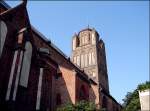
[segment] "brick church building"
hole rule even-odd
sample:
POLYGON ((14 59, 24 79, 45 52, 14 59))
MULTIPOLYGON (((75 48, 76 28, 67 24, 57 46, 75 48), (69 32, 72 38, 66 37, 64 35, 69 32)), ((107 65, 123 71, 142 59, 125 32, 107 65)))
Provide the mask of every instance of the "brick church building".
POLYGON ((103 40, 99 36, 98 32, 94 29, 87 28, 82 30, 77 34, 74 35, 72 41, 72 54, 71 58, 68 57, 49 40, 32 26, 30 22, 26 6, 27 2, 23 2, 15 7, 13 8, 7 5, 4 1, 0 1, 0 111, 54 111, 60 106, 65 104, 69 102, 74 104, 82 100, 90 101, 96 104, 98 109, 101 108, 106 108, 107 111, 121 111, 121 105, 110 95, 109 88, 106 59, 105 46, 103 40))

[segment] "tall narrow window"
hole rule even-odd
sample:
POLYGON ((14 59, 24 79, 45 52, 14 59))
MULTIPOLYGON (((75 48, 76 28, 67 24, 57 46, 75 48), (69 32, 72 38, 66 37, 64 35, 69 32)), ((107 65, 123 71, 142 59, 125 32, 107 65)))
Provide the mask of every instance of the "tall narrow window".
POLYGON ((88 65, 88 54, 85 54, 85 67, 89 66, 88 65))
POLYGON ((95 35, 96 34, 92 33, 92 44, 95 44, 96 42, 95 35))
POLYGON ((90 66, 92 62, 91 57, 91 51, 89 54, 89 64, 90 66))
POLYGON ((92 73, 92 77, 95 78, 96 78, 96 74, 94 70, 92 73))
POLYGON ((38 85, 37 96, 36 106, 36 110, 39 110, 40 108, 41 96, 42 84, 43 72, 43 68, 40 68, 40 72, 38 85))
POLYGON ((73 59, 74 64, 78 63, 77 62, 77 58, 75 56, 73 59))
POLYGON ((7 33, 7 27, 5 23, 6 22, 0 21, 0 58, 3 50, 3 49, 6 37, 7 33))
POLYGON ((107 108, 107 103, 108 105, 107 100, 107 98, 104 96, 102 100, 102 108, 108 109, 107 108))
POLYGON ((85 38, 85 44, 89 43, 88 42, 88 35, 86 33, 85 38))
POLYGON ((84 66, 84 55, 82 53, 81 58, 81 68, 85 67, 84 66))
POLYGON ((94 66, 95 62, 95 56, 93 51, 92 53, 92 63, 94 66))
POLYGON ((56 105, 61 105, 62 101, 61 100, 61 95, 58 93, 56 96, 56 105))
POLYGON ((15 69, 15 66, 18 54, 18 51, 15 51, 12 65, 9 79, 7 91, 6 96, 6 100, 9 100, 11 90, 13 78, 15 69))
POLYGON ((86 44, 85 43, 85 38, 86 37, 82 36, 82 45, 86 44))
POLYGON ((73 50, 75 50, 76 46, 76 38, 73 38, 73 50))
POLYGON ((83 84, 80 88, 79 95, 79 100, 88 100, 88 96, 90 96, 86 93, 88 93, 86 90, 85 86, 83 84))
POLYGON ((80 66, 80 56, 77 56, 77 65, 80 66))
POLYGON ((25 45, 25 49, 23 61, 21 73, 20 81, 20 85, 24 87, 27 87, 29 74, 30 70, 31 61, 32 53, 32 46, 30 42, 27 42, 25 45))
POLYGON ((21 50, 20 55, 18 63, 18 67, 16 77, 14 90, 13 97, 14 102, 16 100, 16 96, 18 88, 19 79, 20 75, 21 63, 22 63, 23 51, 22 52, 21 50))

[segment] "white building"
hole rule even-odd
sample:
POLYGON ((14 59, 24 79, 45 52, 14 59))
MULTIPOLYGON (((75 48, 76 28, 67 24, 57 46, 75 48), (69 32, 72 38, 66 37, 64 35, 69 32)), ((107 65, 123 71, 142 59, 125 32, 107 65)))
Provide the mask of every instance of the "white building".
POLYGON ((139 96, 141 107, 141 111, 150 111, 150 89, 146 89, 148 90, 140 91, 139 92, 139 96))

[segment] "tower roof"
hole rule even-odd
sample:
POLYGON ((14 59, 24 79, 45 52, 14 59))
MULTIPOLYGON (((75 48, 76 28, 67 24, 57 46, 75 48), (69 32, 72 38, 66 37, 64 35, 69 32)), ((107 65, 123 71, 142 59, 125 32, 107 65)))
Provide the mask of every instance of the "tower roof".
POLYGON ((99 36, 98 32, 94 29, 96 28, 90 28, 88 25, 88 27, 83 29, 80 31, 79 31, 78 35, 80 35, 80 33, 86 31, 91 31, 89 32, 94 31, 95 31, 98 36, 99 36))
POLYGON ((85 28, 80 31, 79 31, 78 35, 79 34, 84 31, 92 31, 92 29, 88 27, 86 28, 85 28))

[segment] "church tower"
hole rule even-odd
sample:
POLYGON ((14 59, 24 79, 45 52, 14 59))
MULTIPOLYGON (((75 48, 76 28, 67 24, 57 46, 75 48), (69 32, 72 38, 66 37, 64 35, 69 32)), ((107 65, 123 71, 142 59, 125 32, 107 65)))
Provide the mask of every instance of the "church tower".
POLYGON ((96 82, 98 83, 100 87, 106 91, 108 94, 109 92, 109 86, 108 79, 107 68, 106 59, 105 46, 103 41, 99 36, 98 32, 94 29, 87 28, 82 30, 79 33, 74 35, 72 41, 72 62, 86 72, 86 74, 96 82))

